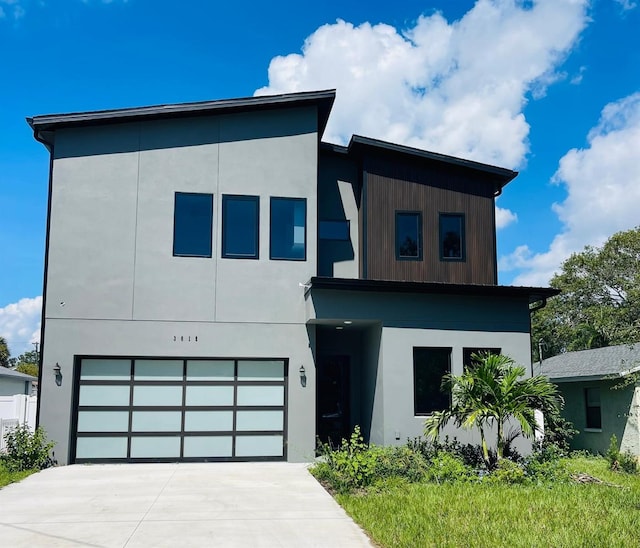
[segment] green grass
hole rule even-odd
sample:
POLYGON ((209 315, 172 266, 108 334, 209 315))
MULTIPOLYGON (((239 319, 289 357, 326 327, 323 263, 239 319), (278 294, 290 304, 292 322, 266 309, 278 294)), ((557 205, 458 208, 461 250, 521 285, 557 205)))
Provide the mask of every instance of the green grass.
POLYGON ((565 547, 582 546, 597 547, 638 546, 640 541, 640 477, 608 471, 605 459, 574 458, 563 462, 570 472, 582 472, 616 485, 561 483, 550 486, 489 484, 476 483, 414 484, 399 482, 363 494, 337 495, 337 500, 346 510, 369 534, 376 543, 384 547, 520 547, 565 547))
POLYGON ((9 471, 6 467, 0 464, 0 488, 12 483, 20 481, 35 472, 35 470, 30 470, 18 472, 13 472, 9 471))

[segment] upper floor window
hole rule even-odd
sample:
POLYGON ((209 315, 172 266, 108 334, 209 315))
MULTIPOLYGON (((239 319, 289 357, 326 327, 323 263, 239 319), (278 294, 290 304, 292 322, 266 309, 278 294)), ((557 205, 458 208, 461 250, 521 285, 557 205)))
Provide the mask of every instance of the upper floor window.
POLYGON ((441 411, 449 408, 451 401, 451 395, 442 391, 441 386, 443 376, 451 372, 451 348, 427 347, 413 347, 414 375, 414 415, 424 415, 437 411, 441 411))
POLYGON ((422 214, 419 212, 401 211, 397 211, 395 221, 396 251, 396 258, 402 260, 422 260, 422 214))
POLYGON ((456 260, 461 261, 465 260, 464 223, 464 214, 441 213, 439 220, 440 246, 440 256, 441 260, 456 260))
POLYGON ((318 227, 318 235, 319 239, 323 240, 346 241, 350 239, 350 220, 320 220, 318 227))
POLYGON ((174 211, 173 256, 212 257, 212 230, 213 208, 213 194, 175 192, 174 211))
POLYGON ((272 197, 270 204, 270 258, 277 260, 306 260, 306 198, 288 198, 272 197))
POLYGON ((222 257, 229 258, 248 258, 255 259, 259 258, 259 196, 223 195, 222 202, 222 257))

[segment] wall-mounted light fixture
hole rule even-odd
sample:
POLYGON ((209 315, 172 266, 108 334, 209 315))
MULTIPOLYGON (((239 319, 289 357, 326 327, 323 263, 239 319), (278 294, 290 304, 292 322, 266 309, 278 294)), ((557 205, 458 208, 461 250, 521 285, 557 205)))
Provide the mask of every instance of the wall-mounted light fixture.
POLYGON ((300 382, 302 387, 306 387, 306 382, 307 378, 306 375, 306 371, 304 365, 301 365, 299 369, 300 378, 300 382))
POLYGON ((56 383, 59 387, 62 383, 62 378, 61 367, 57 361, 55 365, 53 368, 56 383))

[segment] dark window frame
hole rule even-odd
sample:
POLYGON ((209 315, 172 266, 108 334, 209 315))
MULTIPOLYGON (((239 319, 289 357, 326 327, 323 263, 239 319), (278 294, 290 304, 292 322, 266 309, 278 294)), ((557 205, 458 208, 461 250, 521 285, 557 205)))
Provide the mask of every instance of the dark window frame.
POLYGON ((439 215, 438 229, 439 229, 438 235, 439 241, 439 255, 440 261, 449 262, 466 262, 466 232, 465 228, 466 222, 466 218, 464 213, 454 212, 440 212, 439 215), (448 257, 444 255, 444 242, 442 224, 444 218, 460 218, 460 256, 448 257))
POLYGON ((307 260, 307 223, 308 219, 307 212, 307 198, 293 197, 279 197, 271 196, 270 201, 269 238, 269 256, 270 260, 303 262, 307 260), (285 257, 275 256, 273 250, 274 247, 273 242, 274 235, 273 224, 274 219, 273 212, 273 204, 278 201, 285 202, 302 202, 304 205, 304 232, 303 257, 285 257))
POLYGON ((324 219, 318 221, 318 239, 324 241, 350 241, 350 220, 346 219, 324 219), (344 238, 340 237, 329 237, 323 236, 322 231, 322 227, 323 223, 332 223, 344 225, 346 228, 346 233, 344 238))
POLYGON ((222 227, 221 234, 222 238, 221 253, 221 258, 242 259, 251 259, 255 260, 259 259, 260 243, 259 235, 260 229, 260 197, 256 195, 246 195, 222 194, 222 227), (230 201, 247 201, 255 203, 256 216, 255 217, 255 254, 238 254, 227 251, 226 233, 227 229, 227 208, 230 201))
POLYGON ((438 411, 450 408, 452 403, 452 397, 451 393, 445 394, 440 390, 440 383, 436 389, 442 394, 442 400, 447 399, 446 407, 439 405, 431 405, 429 409, 419 408, 418 379, 418 370, 420 366, 417 362, 418 353, 425 350, 442 351, 447 353, 447 367, 440 377, 441 382, 443 375, 452 373, 452 347, 413 347, 413 389, 414 411, 414 416, 429 416, 438 411))
POLYGON ((395 213, 394 236, 395 254, 396 260, 403 261, 423 261, 423 226, 422 211, 408 210, 396 210, 395 213), (417 256, 413 256, 401 255, 398 243, 398 226, 399 218, 403 216, 416 216, 418 221, 417 234, 417 256))
POLYGON ((495 355, 500 355, 503 349, 496 347, 463 347, 463 367, 465 371, 472 365, 472 354, 478 354, 487 353, 495 355))
POLYGON ((172 253, 174 257, 184 257, 207 258, 211 258, 213 251, 213 194, 209 193, 181 192, 177 191, 174 194, 173 234, 173 240, 172 253), (209 198, 209 218, 208 241, 208 253, 195 253, 181 252, 176 250, 176 231, 179 224, 180 224, 177 219, 178 215, 178 206, 179 196, 199 196, 205 198, 209 198))
POLYGON ((586 387, 584 390, 585 412, 585 428, 593 430, 602 430, 602 411, 601 392, 599 387, 586 387), (598 399, 598 405, 589 405, 589 391, 596 391, 598 399))

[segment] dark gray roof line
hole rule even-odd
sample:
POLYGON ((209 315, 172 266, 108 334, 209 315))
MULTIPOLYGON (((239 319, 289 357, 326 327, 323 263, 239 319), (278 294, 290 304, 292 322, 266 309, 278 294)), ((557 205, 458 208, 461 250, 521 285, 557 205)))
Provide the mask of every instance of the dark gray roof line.
POLYGON ((530 304, 560 294, 559 290, 551 288, 544 288, 513 286, 485 285, 481 284, 457 284, 441 282, 422 282, 354 279, 322 277, 312 277, 307 284, 309 292, 315 289, 406 293, 420 293, 487 296, 494 297, 517 297, 528 298, 530 304))
POLYGON ((447 163, 461 167, 485 172, 488 174, 496 176, 502 180, 502 186, 504 186, 518 175, 519 172, 487 164, 420 149, 353 134, 348 147, 350 152, 356 150, 361 147, 384 149, 388 151, 435 161, 447 163))
POLYGON ((35 132, 49 131, 61 128, 112 123, 120 123, 143 119, 158 119, 191 116, 199 116, 229 112, 240 112, 261 109, 284 108, 292 108, 305 105, 314 104, 318 106, 318 115, 319 135, 323 134, 335 97, 335 90, 315 91, 208 101, 105 110, 59 114, 41 115, 27 118, 27 122, 35 132))
POLYGON ((540 373, 556 381, 568 381, 595 380, 610 377, 622 377, 636 370, 640 370, 640 343, 634 343, 565 353, 543 360, 540 373))
MULTIPOLYGON (((158 119, 203 116, 228 112, 243 112, 261 109, 292 108, 305 105, 314 104, 318 107, 318 135, 322 135, 326 127, 336 94, 335 88, 330 90, 311 91, 208 101, 138 107, 34 116, 26 119, 38 139, 48 145, 52 144, 52 133, 55 129, 158 119)), ((353 135, 347 147, 329 143, 322 143, 323 148, 342 154, 355 154, 364 150, 384 151, 421 159, 442 162, 492 175, 500 181, 500 189, 517 176, 518 172, 495 166, 358 135, 353 135)))

